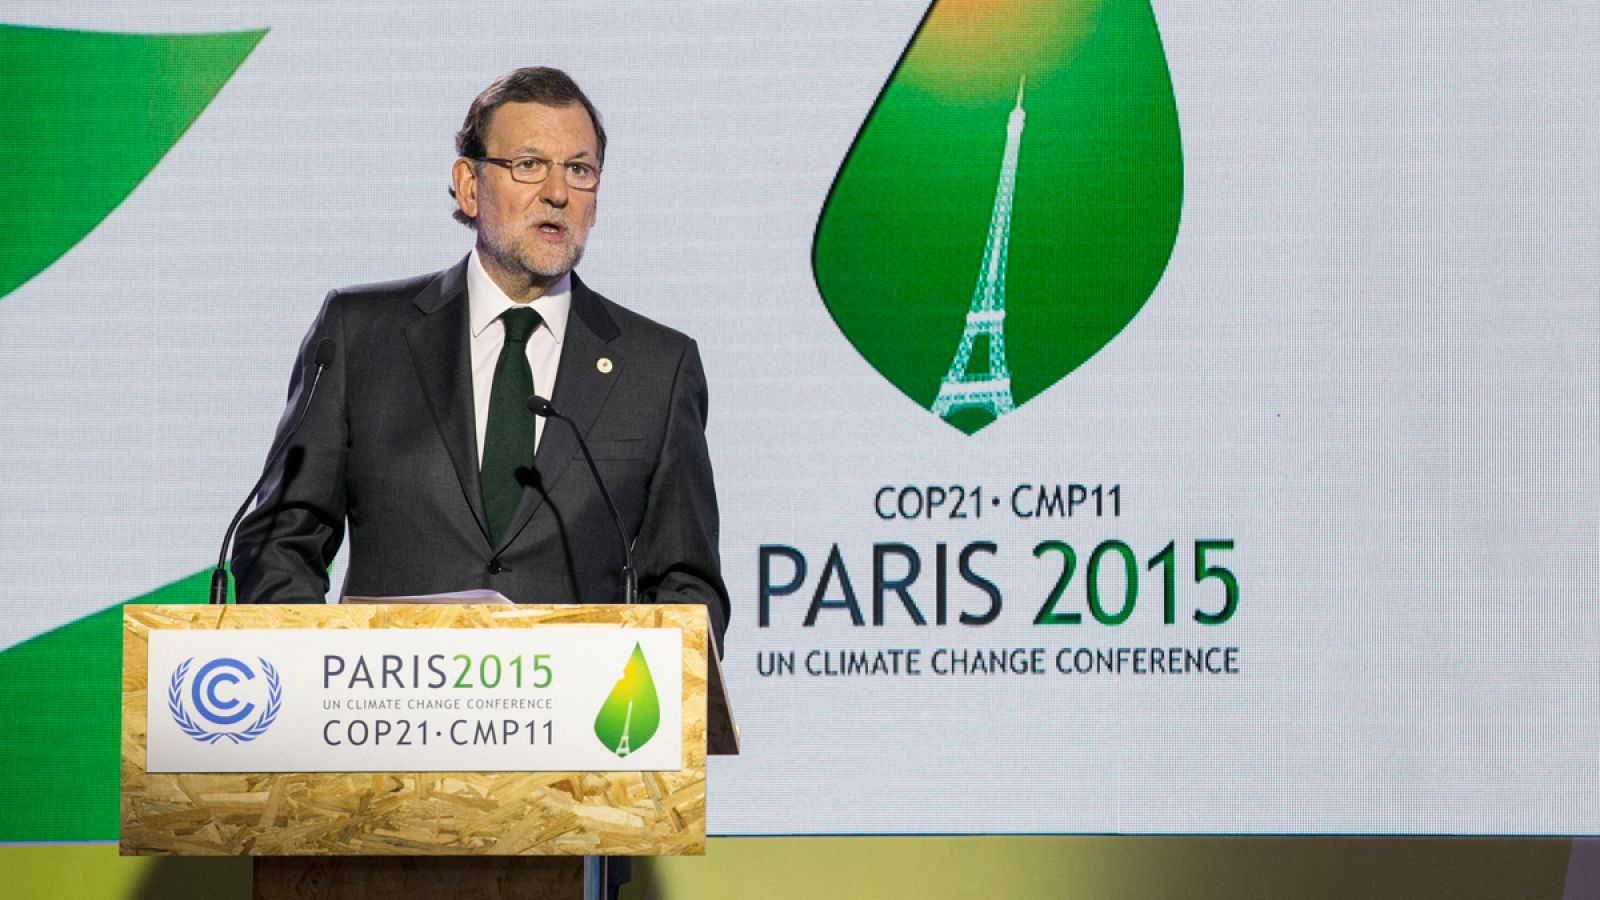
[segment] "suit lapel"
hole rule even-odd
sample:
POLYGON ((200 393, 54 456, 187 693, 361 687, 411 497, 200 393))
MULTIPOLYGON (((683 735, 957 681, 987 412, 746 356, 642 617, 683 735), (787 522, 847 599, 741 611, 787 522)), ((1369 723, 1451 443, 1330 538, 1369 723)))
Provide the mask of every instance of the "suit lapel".
POLYGON ((444 272, 412 300, 424 316, 405 328, 406 336, 427 403, 442 436, 469 507, 487 542, 488 533, 478 474, 473 397, 468 341, 469 319, 464 260, 444 272))
MULTIPOLYGON (((624 368, 622 358, 610 344, 621 332, 599 297, 585 286, 575 273, 572 277, 572 306, 563 340, 552 405, 572 421, 586 438, 624 368), (608 372, 601 372, 597 364, 602 357, 612 362, 608 372)), ((517 537, 580 452, 573 430, 564 423, 551 419, 544 424, 535 459, 538 490, 524 490, 520 504, 505 532, 499 551, 517 537)))

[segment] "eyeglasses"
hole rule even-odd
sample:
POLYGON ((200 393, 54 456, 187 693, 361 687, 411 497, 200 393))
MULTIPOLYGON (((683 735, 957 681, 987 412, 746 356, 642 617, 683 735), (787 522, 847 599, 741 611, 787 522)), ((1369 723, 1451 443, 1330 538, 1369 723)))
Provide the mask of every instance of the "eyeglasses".
MULTIPOLYGON (((520 156, 515 158, 479 157, 474 161, 496 165, 507 169, 515 181, 527 184, 536 184, 545 181, 556 162, 534 156, 520 156)), ((577 160, 571 160, 559 164, 565 181, 569 187, 580 190, 591 190, 597 187, 600 175, 599 168, 589 163, 577 160)))

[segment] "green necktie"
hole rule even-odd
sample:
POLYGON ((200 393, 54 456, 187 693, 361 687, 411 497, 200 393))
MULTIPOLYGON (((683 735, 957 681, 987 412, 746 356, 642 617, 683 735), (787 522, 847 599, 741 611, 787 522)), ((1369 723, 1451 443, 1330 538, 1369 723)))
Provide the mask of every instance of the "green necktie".
POLYGON ((527 342, 541 320, 540 314, 527 306, 508 310, 500 316, 505 332, 504 344, 497 362, 492 385, 480 474, 480 485, 492 542, 498 543, 519 503, 522 487, 516 471, 533 467, 536 417, 527 407, 528 398, 534 393, 532 373, 527 358, 527 342))

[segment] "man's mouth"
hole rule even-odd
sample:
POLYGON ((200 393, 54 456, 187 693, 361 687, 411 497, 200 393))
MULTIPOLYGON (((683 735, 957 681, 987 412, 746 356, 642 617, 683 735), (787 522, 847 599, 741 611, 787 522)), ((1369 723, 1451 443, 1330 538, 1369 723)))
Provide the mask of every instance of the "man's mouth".
POLYGON ((553 239, 559 239, 564 237, 566 233, 566 227, 560 223, 547 221, 536 224, 536 230, 543 235, 553 239))

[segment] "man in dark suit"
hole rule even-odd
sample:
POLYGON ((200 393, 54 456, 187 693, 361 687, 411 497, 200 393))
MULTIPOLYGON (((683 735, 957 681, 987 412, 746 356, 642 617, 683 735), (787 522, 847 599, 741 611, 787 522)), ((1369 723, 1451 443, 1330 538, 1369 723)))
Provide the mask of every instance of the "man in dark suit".
POLYGON ((459 135, 452 179, 458 219, 476 229, 476 246, 466 259, 441 273, 331 292, 302 347, 278 441, 293 440, 240 529, 232 563, 240 602, 321 602, 328 588, 328 567, 348 527, 350 555, 344 594, 389 597, 491 588, 520 603, 619 602, 624 561, 616 528, 567 425, 534 417, 526 405, 530 393, 545 396, 585 434, 633 545, 642 601, 705 604, 719 652, 730 609, 718 554, 718 513, 705 437, 706 383, 694 341, 590 291, 573 273, 592 223, 606 139, 594 107, 565 73, 550 69, 520 69, 494 82, 473 103, 459 135), (299 429, 289 438, 289 425, 303 403, 320 344, 336 347, 299 429))

